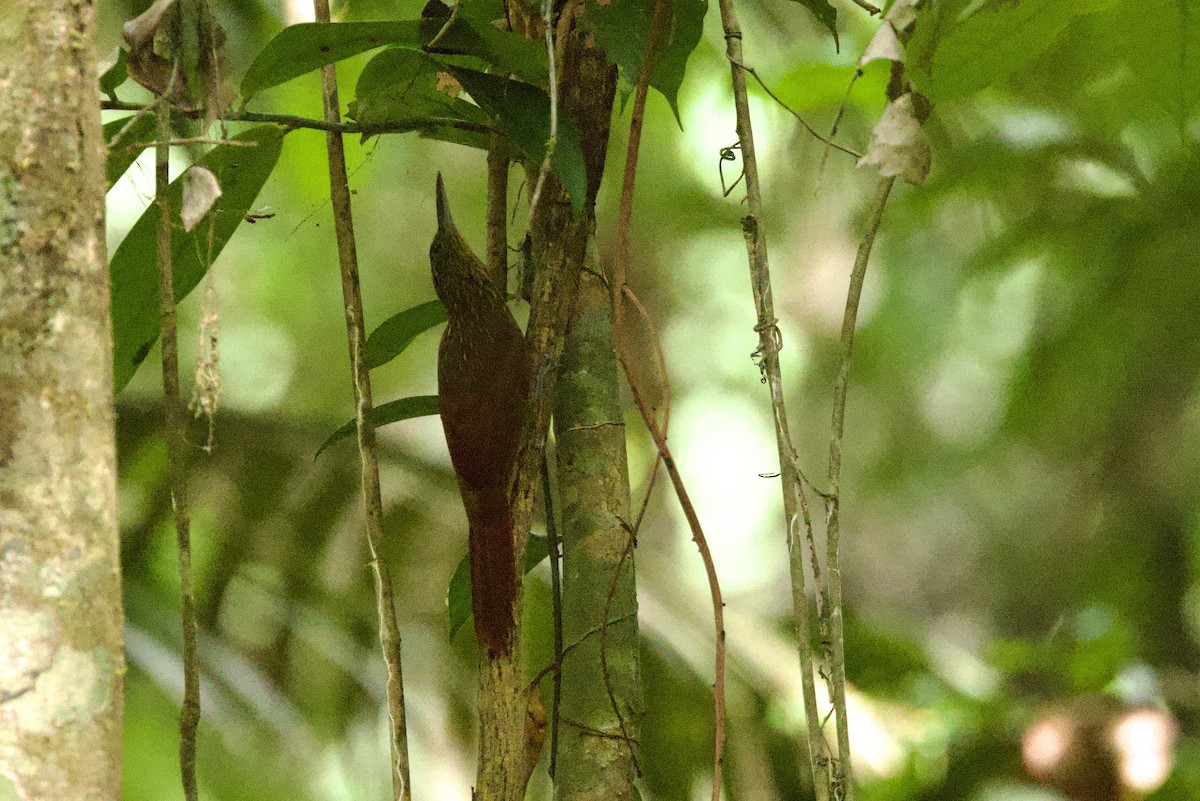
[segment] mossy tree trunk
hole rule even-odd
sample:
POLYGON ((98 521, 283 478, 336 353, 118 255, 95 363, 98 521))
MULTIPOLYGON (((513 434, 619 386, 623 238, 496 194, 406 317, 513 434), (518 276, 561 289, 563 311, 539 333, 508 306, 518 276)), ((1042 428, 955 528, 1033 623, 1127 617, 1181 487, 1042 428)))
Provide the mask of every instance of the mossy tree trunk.
POLYGON ((563 358, 555 417, 559 506, 561 510, 564 559, 563 615, 564 641, 570 649, 563 661, 563 689, 555 796, 560 801, 630 801, 638 797, 634 787, 634 757, 642 708, 640 687, 636 590, 630 525, 630 500, 625 435, 618 394, 618 367, 612 343, 611 296, 597 274, 584 272, 563 358), (606 621, 610 621, 603 636, 597 633, 606 621))
POLYGON ((115 470, 108 279, 103 218, 103 158, 93 43, 94 7, 90 0, 41 0, 0 3, 0 552, 0 799, 119 799, 123 658, 122 623, 115 502, 115 470))

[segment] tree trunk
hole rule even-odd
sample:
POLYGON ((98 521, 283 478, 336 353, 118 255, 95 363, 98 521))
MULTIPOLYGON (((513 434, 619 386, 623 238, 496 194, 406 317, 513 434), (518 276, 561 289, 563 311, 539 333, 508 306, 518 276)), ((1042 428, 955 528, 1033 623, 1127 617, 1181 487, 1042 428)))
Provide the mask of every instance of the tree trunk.
POLYGON ((631 522, 625 434, 618 393, 618 367, 612 343, 611 296, 599 276, 584 273, 562 363, 555 415, 558 482, 564 556, 563 620, 565 645, 572 648, 563 660, 563 688, 555 794, 558 801, 630 801, 638 797, 634 785, 634 756, 642 711, 639 665, 636 588, 631 534, 624 527, 631 522), (602 637, 600 633, 607 612, 608 626, 602 637))
POLYGON ((0 257, 0 798, 115 801, 119 798, 123 660, 122 623, 115 502, 115 470, 108 279, 103 218, 103 159, 93 41, 94 9, 90 0, 42 0, 32 3, 0 3, 0 257))

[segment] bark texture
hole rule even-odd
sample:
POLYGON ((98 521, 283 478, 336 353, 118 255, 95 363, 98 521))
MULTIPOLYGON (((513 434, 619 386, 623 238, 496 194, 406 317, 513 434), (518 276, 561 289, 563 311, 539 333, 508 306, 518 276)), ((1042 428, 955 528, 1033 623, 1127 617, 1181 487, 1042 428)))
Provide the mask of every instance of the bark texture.
POLYGON ((90 0, 42 0, 30 3, 0 2, 0 799, 119 799, 123 653, 117 530, 108 279, 103 220, 104 170, 93 43, 94 8, 90 0))
POLYGON ((625 524, 631 520, 625 432, 618 395, 618 367, 612 344, 610 293, 596 274, 584 272, 562 362, 555 418, 557 449, 558 501, 561 510, 564 559, 563 619, 565 644, 571 648, 563 662, 563 693, 555 791, 558 801, 630 801, 636 798, 633 758, 642 711, 638 651, 637 607, 633 551, 625 524), (606 618, 611 622, 603 638, 605 652, 602 664, 600 629, 606 618))
MULTIPOLYGON (((546 178, 542 197, 532 215, 530 261, 534 275, 526 337, 531 353, 530 397, 519 450, 513 496, 515 563, 521 565, 532 519, 546 436, 548 430, 567 324, 575 298, 596 196, 603 170, 616 78, 615 68, 607 62, 602 51, 577 27, 559 26, 561 46, 559 113, 572 118, 580 134, 588 181, 583 213, 574 214, 569 195, 552 172, 546 178)), ((515 637, 512 653, 494 657, 481 655, 478 700, 480 740, 476 787, 477 801, 519 801, 524 797, 526 709, 526 688, 522 677, 519 636, 515 637)), ((542 41, 539 17, 525 0, 512 0, 508 8, 514 29, 534 39, 542 41)), ((517 571, 517 591, 512 618, 520 620, 522 571, 517 571)))

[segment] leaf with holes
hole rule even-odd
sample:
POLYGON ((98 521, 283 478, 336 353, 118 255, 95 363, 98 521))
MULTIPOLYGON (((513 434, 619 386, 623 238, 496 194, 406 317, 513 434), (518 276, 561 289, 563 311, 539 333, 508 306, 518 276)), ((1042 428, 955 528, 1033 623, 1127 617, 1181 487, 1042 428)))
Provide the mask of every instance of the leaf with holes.
MULTIPOLYGON (((278 160, 283 140, 283 130, 275 126, 259 126, 237 135, 234 139, 253 146, 220 145, 198 162, 215 175, 223 191, 206 217, 212 225, 202 223, 191 233, 185 232, 179 222, 172 225, 172 250, 175 299, 180 302, 198 283, 212 262, 217 258, 248 212, 278 160)), ((110 265, 114 346, 114 391, 119 392, 129 381, 159 335, 158 279, 155 256, 159 208, 152 202, 114 252, 110 265)), ((181 207, 184 181, 180 178, 171 183, 169 194, 174 217, 181 207)))
MULTIPOLYGON (((375 429, 387 424, 418 417, 436 415, 440 413, 439 402, 437 396, 414 396, 400 399, 386 403, 371 409, 367 416, 368 423, 375 429)), ((355 435, 357 430, 356 420, 350 419, 325 439, 314 455, 314 459, 318 458, 328 447, 338 441, 355 435)))

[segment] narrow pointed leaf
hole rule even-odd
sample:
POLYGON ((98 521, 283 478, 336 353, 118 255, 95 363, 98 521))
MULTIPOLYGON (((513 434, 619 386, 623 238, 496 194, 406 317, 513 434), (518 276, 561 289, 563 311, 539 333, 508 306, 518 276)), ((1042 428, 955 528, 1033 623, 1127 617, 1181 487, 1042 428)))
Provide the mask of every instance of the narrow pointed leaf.
MULTIPOLYGON (((217 146, 198 163, 214 173, 224 192, 214 204, 207 221, 203 221, 190 233, 184 231, 178 215, 182 199, 183 181, 177 178, 169 187, 173 214, 172 247, 175 297, 181 301, 198 283, 241 223, 276 164, 282 146, 283 130, 275 126, 261 126, 246 131, 233 138, 254 146, 217 146)), ((114 389, 119 392, 129 381, 159 335, 158 281, 155 257, 158 216, 158 206, 151 203, 115 251, 110 265, 114 343, 114 389)))
MULTIPOLYGON (((389 423, 419 417, 439 414, 438 396, 413 396, 392 401, 372 408, 366 418, 373 428, 378 428, 389 423)), ((357 428, 355 419, 351 419, 331 434, 317 450, 314 459, 319 458, 322 452, 337 441, 354 436, 357 428)))
POLYGON ((380 325, 368 336, 365 351, 365 357, 368 368, 374 368, 387 363, 406 349, 416 336, 447 320, 447 311, 440 300, 433 300, 408 309, 393 316, 380 325))

